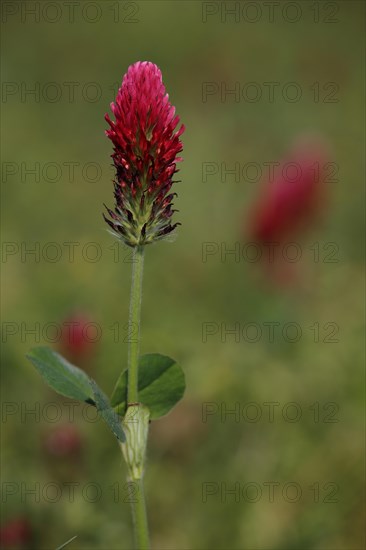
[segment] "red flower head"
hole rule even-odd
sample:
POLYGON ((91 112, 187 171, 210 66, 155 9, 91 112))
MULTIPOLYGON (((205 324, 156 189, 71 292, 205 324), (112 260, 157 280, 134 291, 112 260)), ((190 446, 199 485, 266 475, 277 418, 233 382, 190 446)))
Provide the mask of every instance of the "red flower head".
POLYGON ((283 243, 286 239, 294 237, 299 231, 312 222, 319 212, 323 204, 325 185, 326 154, 321 144, 303 144, 296 146, 290 156, 279 164, 274 171, 273 181, 266 181, 259 199, 255 205, 251 216, 250 237, 260 244, 273 243, 283 243))
POLYGON ((114 144, 113 162, 116 169, 116 177, 114 183, 115 211, 106 208, 111 219, 104 217, 109 226, 126 244, 132 247, 151 243, 171 233, 178 224, 171 224, 171 218, 174 212, 172 208, 172 200, 176 193, 170 193, 173 182, 173 176, 177 171, 175 163, 183 159, 177 156, 183 147, 179 138, 185 129, 183 125, 176 131, 179 120, 165 90, 160 69, 152 62, 138 62, 130 66, 124 77, 115 102, 110 105, 115 118, 114 123, 106 113, 105 118, 111 128, 105 132, 114 144))

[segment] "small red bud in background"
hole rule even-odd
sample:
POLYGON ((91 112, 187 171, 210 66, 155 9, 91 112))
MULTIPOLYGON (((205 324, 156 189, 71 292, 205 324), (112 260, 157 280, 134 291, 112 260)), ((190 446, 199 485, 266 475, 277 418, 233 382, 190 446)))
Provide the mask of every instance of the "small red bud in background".
POLYGON ((0 544, 2 549, 21 548, 31 548, 32 530, 29 521, 25 518, 20 517, 9 521, 3 525, 0 529, 0 544))
POLYGON ((98 342, 100 338, 100 328, 96 322, 92 320, 89 316, 83 313, 74 313, 67 317, 62 323, 62 335, 60 345, 61 349, 60 351, 69 361, 85 368, 89 363, 95 353, 98 342))
POLYGON ((71 423, 62 423, 48 430, 43 434, 42 441, 42 445, 43 459, 51 477, 59 481, 60 483, 68 481, 77 481, 82 478, 85 472, 85 464, 84 462, 86 445, 81 433, 77 426, 71 423))
POLYGON ((67 457, 71 458, 79 456, 82 452, 83 444, 82 438, 78 429, 75 425, 69 423, 67 424, 62 424, 54 427, 46 436, 44 442, 44 449, 46 453, 52 457, 67 457))

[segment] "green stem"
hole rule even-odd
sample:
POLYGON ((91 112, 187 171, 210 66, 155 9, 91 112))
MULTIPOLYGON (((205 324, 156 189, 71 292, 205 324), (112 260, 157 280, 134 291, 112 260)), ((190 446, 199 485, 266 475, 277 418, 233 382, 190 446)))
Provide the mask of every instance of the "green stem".
MULTIPOLYGON (((134 250, 133 259, 132 278, 130 300, 129 325, 129 333, 130 337, 128 351, 128 404, 139 402, 138 395, 138 368, 139 354, 140 332, 140 319, 142 295, 142 287, 144 256, 144 246, 137 246, 134 250)), ((137 550, 146 550, 150 549, 146 508, 143 479, 132 481, 138 489, 136 497, 133 497, 132 510, 135 538, 135 542, 137 550)))
POLYGON ((143 479, 133 482, 135 486, 137 485, 138 490, 132 498, 132 512, 134 525, 135 537, 135 542, 137 550, 149 550, 150 548, 147 519, 145 498, 144 493, 144 488, 143 479))
POLYGON ((134 250, 133 259, 132 278, 130 300, 129 327, 128 367, 128 403, 133 403, 138 402, 138 368, 139 352, 140 330, 140 317, 142 294, 142 285, 144 254, 144 246, 137 246, 134 250))

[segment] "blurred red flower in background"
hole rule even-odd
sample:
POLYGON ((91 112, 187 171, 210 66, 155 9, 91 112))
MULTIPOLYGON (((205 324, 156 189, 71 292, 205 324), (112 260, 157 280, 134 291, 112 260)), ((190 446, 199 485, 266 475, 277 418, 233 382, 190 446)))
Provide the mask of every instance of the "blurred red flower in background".
POLYGON ((324 204, 325 192, 325 170, 327 159, 324 147, 304 144, 296 147, 289 157, 281 162, 274 170, 272 181, 267 181, 263 187, 262 193, 253 208, 251 219, 250 235, 257 243, 283 242, 292 237, 309 224, 316 218, 324 204))
POLYGON ((281 282, 288 282, 288 275, 293 276, 293 271, 289 265, 287 269, 283 269, 286 261, 282 253, 283 246, 302 238, 307 229, 313 226, 323 211, 326 204, 327 194, 326 178, 329 166, 327 149, 323 143, 316 139, 308 140, 301 139, 293 148, 289 155, 276 165, 270 178, 263 182, 261 192, 246 217, 249 221, 244 229, 245 237, 260 246, 262 250, 262 261, 276 279, 280 272, 281 282), (280 266, 280 271, 276 270, 280 266))
POLYGON ((77 426, 71 423, 66 422, 59 424, 48 430, 43 434, 41 439, 44 464, 48 471, 51 478, 57 480, 61 483, 80 480, 85 475, 86 467, 84 459, 86 455, 85 451, 87 447, 82 433, 77 426))
POLYGON ((25 518, 20 517, 9 521, 0 528, 0 540, 1 548, 11 548, 18 547, 25 548, 31 548, 30 544, 32 537, 32 532, 31 527, 29 521, 25 518))
POLYGON ((86 313, 73 313, 64 320, 62 324, 62 332, 60 344, 62 354, 70 361, 86 368, 86 364, 89 364, 90 360, 95 352, 97 343, 100 337, 100 328, 86 313))
POLYGON ((78 428, 72 424, 68 423, 66 424, 62 424, 55 427, 46 436, 44 442, 44 448, 47 453, 52 456, 63 457, 75 457, 80 455, 83 447, 83 442, 78 428))

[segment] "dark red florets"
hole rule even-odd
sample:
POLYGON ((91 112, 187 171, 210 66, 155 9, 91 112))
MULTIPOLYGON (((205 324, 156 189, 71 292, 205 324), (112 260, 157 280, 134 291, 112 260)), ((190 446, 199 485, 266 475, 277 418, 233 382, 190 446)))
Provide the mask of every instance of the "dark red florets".
POLYGON ((110 219, 104 216, 106 221, 113 231, 129 246, 135 246, 148 244, 171 233, 178 224, 171 224, 173 193, 169 193, 173 183, 173 176, 177 172, 176 163, 182 159, 177 156, 183 147, 180 137, 184 130, 183 124, 177 129, 179 120, 165 90, 160 69, 152 62, 138 62, 130 67, 124 77, 115 102, 110 105, 115 118, 114 123, 107 114, 105 118, 111 128, 105 132, 114 144, 113 162, 116 170, 116 177, 114 183, 115 210, 107 209, 110 219))

